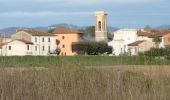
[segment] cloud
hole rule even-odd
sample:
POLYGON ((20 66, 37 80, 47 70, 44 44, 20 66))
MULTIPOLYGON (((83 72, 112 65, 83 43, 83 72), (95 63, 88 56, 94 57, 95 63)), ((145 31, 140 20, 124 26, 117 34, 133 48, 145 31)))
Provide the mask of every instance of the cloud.
POLYGON ((15 11, 13 12, 0 12, 0 17, 16 18, 27 17, 42 17, 57 16, 66 16, 81 15, 89 15, 94 13, 92 12, 52 12, 48 11, 34 12, 26 12, 16 11, 18 12, 15 11))

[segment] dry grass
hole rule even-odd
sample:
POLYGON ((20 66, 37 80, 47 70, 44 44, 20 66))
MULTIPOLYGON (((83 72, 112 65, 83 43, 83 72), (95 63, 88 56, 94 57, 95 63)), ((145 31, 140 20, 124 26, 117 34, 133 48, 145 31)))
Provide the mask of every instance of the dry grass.
POLYGON ((0 68, 0 99, 3 100, 169 100, 170 96, 170 75, 168 74, 165 75, 164 73, 169 73, 170 69, 168 66, 163 66, 163 70, 158 66, 122 66, 100 67, 96 67, 76 66, 78 65, 73 66, 68 64, 68 65, 52 67, 48 67, 48 69, 40 68, 10 68, 0 68), (156 73, 156 76, 151 73, 156 73))

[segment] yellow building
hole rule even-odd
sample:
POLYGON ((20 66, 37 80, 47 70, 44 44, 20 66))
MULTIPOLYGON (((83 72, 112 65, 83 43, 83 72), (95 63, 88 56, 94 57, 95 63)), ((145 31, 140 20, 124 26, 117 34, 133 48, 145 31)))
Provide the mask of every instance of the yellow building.
POLYGON ((78 30, 68 27, 70 26, 62 26, 55 28, 54 32, 52 33, 56 35, 56 44, 58 49, 60 49, 60 55, 65 56, 73 56, 77 54, 74 52, 72 52, 72 43, 77 42, 82 40, 82 32, 81 34, 78 30))

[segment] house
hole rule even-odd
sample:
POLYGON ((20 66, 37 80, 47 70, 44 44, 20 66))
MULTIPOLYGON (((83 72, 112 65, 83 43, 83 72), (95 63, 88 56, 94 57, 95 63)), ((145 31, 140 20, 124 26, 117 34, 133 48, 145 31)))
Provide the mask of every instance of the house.
MULTIPOLYGON (((39 55, 43 56, 48 55, 55 52, 56 48, 56 47, 55 43, 56 45, 55 37, 54 35, 49 33, 43 32, 37 30, 31 29, 27 29, 23 28, 25 29, 18 29, 15 34, 11 35, 11 37, 12 41, 10 42, 6 42, 7 46, 10 46, 10 44, 12 45, 11 48, 12 50, 12 46, 14 48, 18 48, 19 50, 19 47, 14 47, 16 43, 22 44, 24 48, 21 50, 24 50, 28 47, 24 46, 28 43, 32 43, 30 48, 31 50, 31 55, 39 55)), ((14 55, 20 55, 21 51, 19 52, 17 52, 19 53, 14 55)), ((9 47, 8 49, 10 49, 9 47)), ((9 52, 8 54, 10 54, 9 52)))
POLYGON ((164 47, 169 46, 170 44, 170 30, 164 30, 163 33, 163 37, 162 35, 164 47))
POLYGON ((147 30, 147 31, 143 29, 141 31, 140 29, 137 33, 137 41, 134 42, 130 44, 128 44, 128 48, 130 53, 132 54, 130 55, 136 55, 140 52, 144 52, 150 50, 152 48, 163 48, 168 45, 170 45, 170 31, 153 30, 147 30), (157 44, 156 40, 153 39, 158 38, 159 38, 158 42, 157 44))
POLYGON ((59 50, 60 48, 60 55, 64 56, 68 55, 66 56, 72 56, 76 55, 76 53, 72 51, 72 43, 77 42, 82 40, 82 36, 83 34, 77 30, 68 26, 58 26, 60 27, 56 27, 53 32, 53 33, 56 37, 56 41, 59 41, 55 43, 57 44, 56 45, 59 50))
POLYGON ((129 52, 130 55, 138 55, 139 52, 144 52, 150 50, 153 46, 154 44, 149 41, 143 40, 140 40, 136 41, 132 43, 128 44, 129 52))
POLYGON ((139 30, 135 29, 122 29, 118 30, 112 34, 114 34, 114 37, 112 41, 107 43, 109 44, 108 45, 112 46, 113 48, 113 53, 117 56, 121 54, 124 54, 128 52, 128 44, 135 42, 137 39, 137 31, 139 30))
POLYGON ((1 55, 6 56, 21 56, 32 55, 33 54, 32 50, 33 46, 33 43, 25 40, 17 39, 15 40, 13 40, 9 42, 4 43, 2 46, 2 50, 3 54, 1 55))

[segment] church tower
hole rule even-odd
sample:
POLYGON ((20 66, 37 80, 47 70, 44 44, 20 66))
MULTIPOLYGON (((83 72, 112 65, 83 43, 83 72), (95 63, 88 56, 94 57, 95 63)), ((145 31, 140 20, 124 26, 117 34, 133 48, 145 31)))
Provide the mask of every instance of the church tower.
POLYGON ((107 42, 108 41, 107 34, 107 13, 103 11, 96 11, 95 14, 96 19, 95 32, 95 40, 98 41, 103 41, 107 42))

